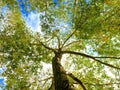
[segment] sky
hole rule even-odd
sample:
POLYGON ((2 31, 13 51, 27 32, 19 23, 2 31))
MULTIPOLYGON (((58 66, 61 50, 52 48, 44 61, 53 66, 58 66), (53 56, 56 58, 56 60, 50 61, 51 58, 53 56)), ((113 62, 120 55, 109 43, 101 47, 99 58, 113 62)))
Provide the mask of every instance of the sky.
POLYGON ((33 12, 30 12, 27 17, 24 17, 28 26, 32 28, 31 29, 37 32, 40 32, 41 31, 40 22, 39 15, 41 15, 37 13, 37 14, 33 12))
POLYGON ((0 86, 6 86, 5 78, 4 77, 3 78, 1 74, 7 69, 5 68, 0 68, 0 86))
POLYGON ((5 86, 6 84, 5 83, 5 79, 2 77, 0 77, 0 86, 5 86))
POLYGON ((2 90, 1 87, 7 86, 6 85, 6 80, 5 82, 6 79, 0 76, 0 86, 0 90, 2 90))
MULTIPOLYGON (((29 12, 26 10, 24 0, 17 0, 21 2, 20 7, 20 9, 22 13, 23 18, 25 19, 27 24, 31 29, 35 31, 40 32, 41 28, 40 25, 39 14, 35 12, 37 11, 31 11, 29 12)), ((28 1, 28 8, 30 8, 30 4, 28 1)))
POLYGON ((0 67, 0 73, 1 75, 3 71, 0 67))

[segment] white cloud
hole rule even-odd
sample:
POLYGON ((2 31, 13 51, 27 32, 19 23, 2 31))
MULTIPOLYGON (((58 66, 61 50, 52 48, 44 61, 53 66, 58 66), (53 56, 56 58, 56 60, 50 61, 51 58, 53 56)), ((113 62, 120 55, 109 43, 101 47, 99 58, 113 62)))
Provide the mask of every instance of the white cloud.
POLYGON ((41 14, 32 12, 31 13, 30 12, 26 18, 25 17, 27 25, 34 31, 37 32, 41 32, 40 20, 39 15, 41 14))

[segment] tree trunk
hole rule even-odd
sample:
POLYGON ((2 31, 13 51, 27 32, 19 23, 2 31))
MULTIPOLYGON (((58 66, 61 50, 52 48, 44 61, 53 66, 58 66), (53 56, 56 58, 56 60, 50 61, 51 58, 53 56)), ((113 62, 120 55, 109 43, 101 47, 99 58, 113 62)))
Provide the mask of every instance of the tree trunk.
POLYGON ((70 88, 69 84, 69 80, 68 80, 66 72, 63 67, 62 68, 61 61, 62 55, 58 53, 55 53, 55 55, 52 60, 52 64, 54 79, 54 86, 55 90, 71 90, 68 88, 70 88))

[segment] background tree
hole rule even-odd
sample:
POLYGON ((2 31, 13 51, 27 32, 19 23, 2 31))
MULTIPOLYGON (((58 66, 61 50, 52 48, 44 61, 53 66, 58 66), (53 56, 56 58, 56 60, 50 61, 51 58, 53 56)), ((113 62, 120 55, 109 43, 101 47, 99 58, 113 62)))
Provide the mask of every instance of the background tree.
POLYGON ((39 90, 43 89, 44 90, 48 89, 63 90, 73 90, 71 89, 80 90, 80 89, 87 90, 108 90, 119 89, 120 79, 119 69, 120 59, 120 42, 119 38, 120 38, 119 12, 120 6, 119 7, 120 0, 92 0, 88 1, 84 0, 66 0, 68 1, 60 0, 56 0, 52 1, 50 0, 42 1, 37 0, 33 2, 33 0, 26 1, 20 0, 17 1, 13 0, 5 0, 1 1, 0 8, 2 8, 6 5, 7 9, 8 8, 6 16, 1 12, 1 16, 0 39, 0 57, 1 61, 0 66, 8 68, 3 74, 7 79, 7 86, 8 90, 14 89, 21 90, 39 90), (28 14, 33 11, 40 13, 40 20, 41 32, 33 32, 27 25, 21 14, 28 14), (43 62, 52 64, 53 73, 49 72, 45 72, 43 69, 43 62), (24 8, 25 12, 21 11, 20 12, 21 8, 24 8), (63 64, 61 64, 61 60, 65 59, 63 64), (66 29, 66 25, 68 26, 66 29))

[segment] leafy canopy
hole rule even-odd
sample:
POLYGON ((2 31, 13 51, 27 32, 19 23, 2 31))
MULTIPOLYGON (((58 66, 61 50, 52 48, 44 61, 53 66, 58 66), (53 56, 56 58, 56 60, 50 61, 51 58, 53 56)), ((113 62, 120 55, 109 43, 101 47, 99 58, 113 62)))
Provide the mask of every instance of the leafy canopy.
MULTIPOLYGON (((120 20, 119 16, 120 2, 119 0, 89 0, 89 3, 85 0, 60 0, 56 1, 48 0, 25 0, 27 1, 21 0, 0 0, 0 24, 1 22, 0 31, 0 64, 1 68, 6 66, 7 70, 3 74, 3 76, 7 77, 7 89, 28 90, 38 89, 37 90, 43 89, 47 90, 50 86, 52 74, 51 71, 44 70, 43 63, 51 63, 52 58, 54 55, 53 51, 57 51, 61 50, 65 54, 64 67, 66 71, 72 73, 80 79, 85 85, 89 90, 112 90, 116 88, 119 89, 120 82, 119 79, 120 73, 119 68, 120 60, 119 55, 120 57, 120 20), (40 19, 41 33, 32 31, 30 27, 28 27, 24 18, 22 15, 21 8, 25 9, 24 13, 28 13, 33 12, 40 13, 40 19), (2 10, 3 6, 9 8, 6 10, 7 14, 3 15, 2 10)), ((70 78, 71 83, 76 83, 75 81, 70 78)), ((81 88, 78 84, 78 90, 81 88)))

